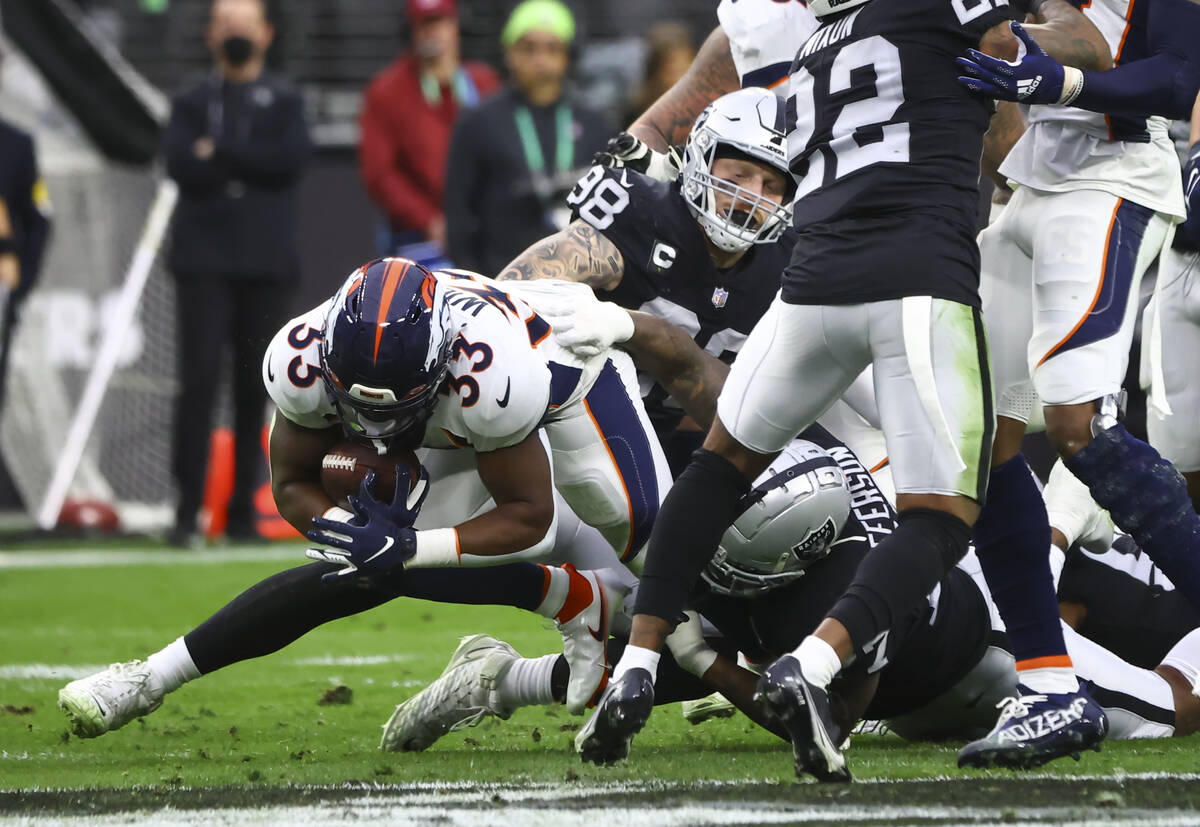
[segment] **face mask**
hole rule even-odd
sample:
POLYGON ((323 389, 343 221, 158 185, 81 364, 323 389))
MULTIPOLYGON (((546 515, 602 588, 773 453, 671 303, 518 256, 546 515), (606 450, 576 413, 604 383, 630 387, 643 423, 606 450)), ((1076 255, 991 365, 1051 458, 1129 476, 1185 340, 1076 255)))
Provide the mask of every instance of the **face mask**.
POLYGON ((249 61, 254 54, 255 44, 248 38, 236 35, 227 38, 222 42, 221 48, 227 62, 234 67, 240 67, 249 61))

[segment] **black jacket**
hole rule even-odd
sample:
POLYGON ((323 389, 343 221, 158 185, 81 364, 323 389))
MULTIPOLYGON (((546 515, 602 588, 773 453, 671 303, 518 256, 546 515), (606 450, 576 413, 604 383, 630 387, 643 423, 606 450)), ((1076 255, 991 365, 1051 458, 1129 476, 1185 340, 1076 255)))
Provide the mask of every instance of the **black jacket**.
POLYGON ((49 220, 43 209, 47 207, 44 185, 39 179, 33 142, 29 135, 0 120, 0 196, 7 208, 12 226, 12 250, 17 256, 20 264, 21 280, 16 292, 16 296, 24 296, 32 287, 38 274, 49 231, 49 220))
POLYGON ((284 80, 266 73, 248 84, 231 84, 211 75, 191 83, 173 97, 170 121, 164 133, 163 148, 169 175, 180 185, 181 195, 175 218, 169 266, 183 277, 220 275, 292 278, 296 272, 295 230, 297 214, 297 182, 311 147, 300 93, 284 80), (197 139, 211 137, 217 150, 204 160, 194 152, 197 139))
MULTIPOLYGON (((444 200, 448 254, 456 266, 494 276, 529 245, 558 230, 547 218, 552 209, 566 210, 565 196, 588 166, 594 153, 603 148, 612 131, 602 117, 569 95, 565 99, 571 110, 573 145, 572 170, 562 173, 532 175, 517 127, 515 111, 525 102, 511 86, 461 116, 454 131, 448 157, 444 200), (538 177, 547 186, 541 194, 534 187, 538 177)), ((557 139, 554 107, 528 107, 539 139, 544 163, 554 165, 557 139)))

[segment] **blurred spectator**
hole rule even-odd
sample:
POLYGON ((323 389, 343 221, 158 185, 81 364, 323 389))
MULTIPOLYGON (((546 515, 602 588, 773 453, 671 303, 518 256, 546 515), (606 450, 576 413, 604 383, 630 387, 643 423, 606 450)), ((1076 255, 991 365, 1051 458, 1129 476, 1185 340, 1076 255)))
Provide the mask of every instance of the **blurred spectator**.
POLYGON ((393 255, 400 246, 426 240, 445 247, 446 223, 442 210, 447 153, 453 128, 461 109, 472 108, 500 85, 494 70, 482 63, 461 63, 456 0, 409 0, 407 12, 412 36, 412 52, 403 54, 375 77, 368 88, 361 117, 360 170, 367 192, 388 219, 390 232, 380 252, 393 255))
MULTIPOLYGON (((28 135, 0 119, 0 410, 2 406, 10 346, 21 303, 36 281, 49 230, 49 204, 46 187, 39 177, 33 141, 28 135)), ((3 64, 3 53, 0 51, 0 70, 3 64)))
POLYGON ((645 39, 647 50, 642 83, 634 98, 624 120, 626 124, 632 123, 643 113, 687 71, 696 55, 697 50, 689 28, 681 23, 666 22, 653 25, 647 32, 645 39))
POLYGON ((264 71, 264 58, 274 34, 262 0, 215 0, 205 41, 214 58, 214 71, 176 93, 163 141, 168 171, 181 188, 169 259, 177 286, 180 393, 176 415, 174 465, 180 496, 171 542, 181 545, 192 544, 204 491, 211 427, 225 345, 232 346, 236 453, 234 491, 230 502, 227 535, 235 540, 255 537, 252 499, 261 451, 260 441, 266 398, 261 372, 262 357, 269 340, 288 317, 290 295, 299 279, 295 240, 298 177, 310 151, 301 95, 287 81, 264 71))
POLYGON ((463 116, 455 128, 448 161, 445 202, 449 254, 455 265, 493 276, 532 242, 564 227, 570 214, 563 200, 594 153, 603 147, 612 130, 602 117, 565 89, 575 25, 571 12, 557 0, 525 0, 514 9, 500 35, 511 80, 503 91, 463 116))

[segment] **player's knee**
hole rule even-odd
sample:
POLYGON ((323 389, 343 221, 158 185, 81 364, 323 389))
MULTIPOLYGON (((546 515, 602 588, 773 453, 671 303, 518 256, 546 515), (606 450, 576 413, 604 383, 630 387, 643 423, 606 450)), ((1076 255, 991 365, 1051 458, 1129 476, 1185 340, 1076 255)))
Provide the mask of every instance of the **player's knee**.
POLYGON ((1075 405, 1045 405, 1046 435, 1060 456, 1072 457, 1092 441, 1091 422, 1097 410, 1094 401, 1075 405))
POLYGON ((776 454, 768 454, 760 453, 746 446, 728 432, 719 418, 717 417, 705 438, 702 449, 725 459, 736 468, 748 480, 753 480, 767 467, 776 454))

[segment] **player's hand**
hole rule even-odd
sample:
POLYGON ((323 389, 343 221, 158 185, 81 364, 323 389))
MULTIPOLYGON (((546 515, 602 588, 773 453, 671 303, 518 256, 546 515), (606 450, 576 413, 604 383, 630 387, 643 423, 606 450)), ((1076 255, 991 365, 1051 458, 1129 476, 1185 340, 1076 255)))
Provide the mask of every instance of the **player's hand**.
POLYGON ((682 158, 677 148, 671 146, 666 153, 660 153, 653 150, 644 142, 630 133, 622 132, 609 140, 605 149, 593 155, 593 164, 614 168, 628 168, 662 181, 674 181, 678 176, 682 167, 682 158))
POLYGON ((561 315, 545 314, 553 329, 553 335, 559 344, 582 358, 589 358, 599 355, 613 346, 629 340, 634 335, 634 321, 625 309, 613 303, 594 301, 580 303, 570 311, 561 315))
POLYGON ((396 493, 391 503, 385 503, 375 498, 373 492, 376 475, 374 471, 368 472, 361 485, 359 495, 350 497, 348 501, 355 516, 353 523, 347 523, 319 517, 313 519, 314 528, 307 532, 308 538, 328 548, 310 549, 305 554, 311 559, 338 565, 342 569, 322 575, 323 582, 334 582, 341 578, 361 573, 367 574, 385 571, 401 566, 413 557, 416 551, 416 531, 411 527, 428 492, 428 475, 423 467, 416 487, 409 493, 409 472, 406 466, 397 468, 396 493))
MULTIPOLYGON (((1017 59, 1010 62, 991 57, 975 49, 969 49, 967 57, 956 58, 958 65, 966 74, 957 78, 968 90, 994 98, 1031 104, 1050 104, 1069 103, 1063 94, 1066 74, 1063 66, 1040 47, 1018 22, 1013 21, 1010 26, 1018 41, 1017 59)), ((1072 101, 1078 94, 1078 88, 1068 92, 1072 101)), ((1073 75, 1081 80, 1082 74, 1072 68, 1073 75)))

